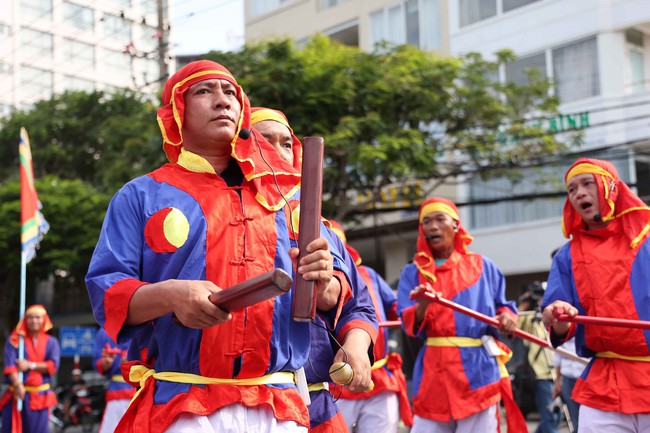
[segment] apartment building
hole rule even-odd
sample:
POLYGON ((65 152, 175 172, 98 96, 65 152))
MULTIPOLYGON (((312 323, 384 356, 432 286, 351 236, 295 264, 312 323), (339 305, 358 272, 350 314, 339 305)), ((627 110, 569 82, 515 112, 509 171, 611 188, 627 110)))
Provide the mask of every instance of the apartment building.
MULTIPOLYGON (((578 0, 317 0, 245 0, 246 41, 289 35, 299 41, 318 31, 345 43, 369 50, 379 40, 411 44, 453 56, 476 51, 489 58, 502 49, 512 49, 519 59, 499 70, 498 80, 523 82, 526 68, 535 68, 554 81, 554 91, 562 100, 559 116, 542 120, 560 139, 577 130, 582 133, 582 145, 575 151, 613 160, 623 177, 643 196, 650 196, 650 0, 605 0, 597 2, 578 0)), ((449 197, 464 205, 460 208, 463 221, 475 238, 472 249, 490 256, 506 274, 511 294, 524 284, 536 279, 545 279, 551 262, 551 253, 566 241, 561 235, 560 219, 563 202, 561 177, 578 154, 523 172, 517 182, 504 178, 484 179, 468 176, 458 186, 435 190, 434 194, 449 197)), ((348 228, 348 238, 368 263, 383 271, 388 281, 397 280, 400 270, 412 255, 417 233, 414 211, 372 214, 359 225, 348 228)))
POLYGON ((161 61, 161 50, 166 47, 167 0, 0 0, 0 98, 0 116, 6 115, 14 108, 25 108, 37 101, 68 90, 101 90, 110 91, 117 88, 131 88, 141 92, 154 94, 160 86, 160 77, 166 75, 169 59, 163 55, 161 61))

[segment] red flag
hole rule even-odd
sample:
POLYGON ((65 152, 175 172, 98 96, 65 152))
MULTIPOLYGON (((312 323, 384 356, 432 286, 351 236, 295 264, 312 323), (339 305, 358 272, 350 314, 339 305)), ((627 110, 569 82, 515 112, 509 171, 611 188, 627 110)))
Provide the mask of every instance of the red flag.
POLYGON ((20 133, 20 143, 19 147, 20 163, 21 205, 21 237, 22 251, 26 257, 26 263, 35 257, 38 245, 44 234, 48 232, 49 226, 40 211, 41 207, 36 191, 32 166, 32 157, 30 147, 29 138, 25 128, 21 128, 20 133))

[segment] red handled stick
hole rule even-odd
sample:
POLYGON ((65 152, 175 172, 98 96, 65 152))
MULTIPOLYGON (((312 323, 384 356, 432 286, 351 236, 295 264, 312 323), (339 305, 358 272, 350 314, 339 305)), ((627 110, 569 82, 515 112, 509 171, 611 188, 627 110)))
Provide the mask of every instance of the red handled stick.
POLYGON ((643 329, 650 330, 650 321, 623 319, 603 317, 597 317, 576 315, 572 317, 566 314, 561 314, 557 316, 558 321, 571 322, 582 324, 586 324, 597 325, 643 329))
MULTIPOLYGON (((298 263, 307 253, 306 249, 307 245, 319 237, 320 233, 322 198, 323 161, 324 149, 324 142, 322 137, 304 137, 303 144, 302 174, 300 200, 299 238, 298 243, 299 250, 298 263)), ((314 286, 315 282, 306 280, 297 274, 296 280, 292 313, 293 319, 297 321, 311 321, 315 318, 317 294, 314 286)))
POLYGON ((400 320, 396 320, 394 321, 387 321, 379 322, 379 327, 400 327, 402 323, 400 320))
MULTIPOLYGON (((499 323, 497 319, 493 318, 444 298, 438 296, 434 294, 425 292, 420 292, 418 297, 423 297, 447 307, 484 322, 495 327, 499 327, 499 323)), ((512 333, 514 335, 532 342, 546 348, 553 349, 551 344, 547 341, 519 329, 515 329, 512 333)))
MULTIPOLYGON (((491 325, 495 327, 499 327, 499 323, 497 319, 488 316, 469 308, 463 306, 454 302, 431 293, 422 292, 417 296, 426 298, 462 313, 491 325)), ((589 362, 585 359, 581 358, 573 353, 561 348, 554 348, 550 342, 517 328, 511 333, 516 336, 525 339, 542 347, 558 353, 561 355, 584 364, 589 362)))

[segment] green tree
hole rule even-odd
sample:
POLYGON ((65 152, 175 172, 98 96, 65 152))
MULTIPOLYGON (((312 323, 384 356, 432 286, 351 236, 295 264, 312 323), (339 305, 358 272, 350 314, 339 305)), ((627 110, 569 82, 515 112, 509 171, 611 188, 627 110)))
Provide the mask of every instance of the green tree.
POLYGON ((36 179, 51 174, 66 179, 80 179, 94 185, 101 191, 114 192, 127 181, 162 164, 165 160, 160 133, 156 121, 156 108, 151 102, 132 92, 126 91, 110 95, 99 91, 91 93, 69 92, 36 103, 33 109, 15 112, 11 117, 0 121, 0 159, 9 163, 0 167, 0 179, 15 179, 18 174, 18 147, 20 127, 25 127, 30 137, 36 179))
MULTIPOLYGON (((74 298, 81 296, 87 300, 84 279, 91 255, 97 240, 110 195, 99 191, 93 186, 78 179, 64 179, 54 176, 47 176, 36 180, 36 186, 46 219, 50 225, 50 229, 41 242, 35 258, 28 264, 27 285, 28 302, 35 302, 34 289, 37 282, 47 280, 53 276, 56 289, 54 299, 55 310, 63 310, 71 304, 78 304, 74 298)), ((20 233, 20 185, 18 181, 8 181, 0 184, 0 220, 4 222, 0 227, 0 316, 9 321, 3 324, 8 330, 15 322, 19 303, 21 246, 20 233)))
POLYGON ((529 85, 503 84, 494 79, 500 66, 515 59, 510 51, 498 52, 493 62, 473 53, 460 58, 444 57, 408 45, 396 46, 384 45, 369 53, 333 42, 324 36, 316 36, 300 49, 289 40, 277 40, 246 46, 238 53, 211 52, 205 57, 227 66, 248 94, 252 104, 283 110, 299 136, 324 136, 326 159, 324 190, 324 214, 341 220, 361 210, 351 199, 357 193, 379 200, 379 190, 387 184, 418 179, 443 181, 458 174, 487 167, 510 167, 566 148, 546 132, 531 117, 547 117, 556 113, 558 100, 549 94, 550 83, 531 72, 529 85), (507 144, 498 138, 504 136, 511 137, 507 144))

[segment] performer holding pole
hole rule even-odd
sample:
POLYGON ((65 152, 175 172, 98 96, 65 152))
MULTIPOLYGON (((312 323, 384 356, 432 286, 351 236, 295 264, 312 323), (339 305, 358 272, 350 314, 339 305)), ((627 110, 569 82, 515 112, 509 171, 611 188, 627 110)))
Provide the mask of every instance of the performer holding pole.
POLYGON ((554 257, 542 304, 544 325, 551 328, 551 340, 556 346, 575 335, 577 355, 593 358, 576 383, 571 397, 580 404, 579 417, 579 433, 611 431, 641 432, 650 430, 650 342, 647 331, 612 323, 592 323, 603 317, 634 322, 650 320, 648 301, 650 294, 650 245, 647 241, 650 217, 650 209, 621 179, 614 165, 610 161, 580 158, 567 171, 564 178, 567 190, 562 222, 563 234, 570 239, 554 257))
POLYGON ((499 431, 498 403, 503 399, 506 410, 509 432, 527 432, 525 421, 514 401, 508 374, 504 364, 511 354, 507 348, 497 340, 497 331, 489 325, 472 319, 437 303, 442 301, 441 295, 463 304, 462 307, 493 319, 502 332, 515 332, 517 319, 515 304, 505 299, 505 278, 491 260, 466 249, 473 239, 462 225, 457 207, 451 201, 441 198, 430 198, 422 204, 419 211, 419 232, 417 240, 417 252, 412 263, 403 268, 398 287, 398 309, 406 334, 422 338, 426 342, 417 358, 413 382, 414 423, 410 433, 441 431, 462 433, 499 431))

